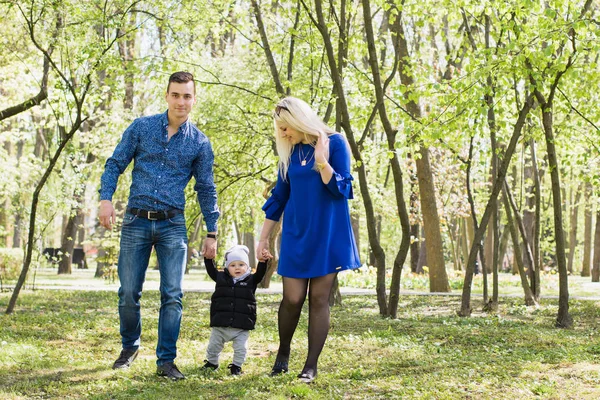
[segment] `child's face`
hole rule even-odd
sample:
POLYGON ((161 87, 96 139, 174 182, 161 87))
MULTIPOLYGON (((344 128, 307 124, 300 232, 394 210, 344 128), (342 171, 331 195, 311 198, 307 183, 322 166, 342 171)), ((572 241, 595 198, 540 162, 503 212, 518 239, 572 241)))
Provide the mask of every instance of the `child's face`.
POLYGON ((229 273, 231 276, 236 278, 243 275, 247 270, 248 267, 246 263, 242 261, 233 261, 229 264, 228 269, 229 273))

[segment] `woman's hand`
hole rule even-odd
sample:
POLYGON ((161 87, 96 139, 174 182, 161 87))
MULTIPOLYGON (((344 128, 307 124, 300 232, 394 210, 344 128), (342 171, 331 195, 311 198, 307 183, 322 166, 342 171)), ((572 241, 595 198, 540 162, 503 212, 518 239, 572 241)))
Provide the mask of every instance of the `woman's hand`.
POLYGON ((323 163, 328 162, 329 154, 329 138, 327 134, 323 132, 320 132, 319 137, 316 144, 314 152, 315 156, 315 162, 319 163, 323 163))
POLYGON ((265 261, 269 259, 273 258, 272 254, 270 253, 268 240, 260 240, 256 251, 257 257, 259 261, 265 261))

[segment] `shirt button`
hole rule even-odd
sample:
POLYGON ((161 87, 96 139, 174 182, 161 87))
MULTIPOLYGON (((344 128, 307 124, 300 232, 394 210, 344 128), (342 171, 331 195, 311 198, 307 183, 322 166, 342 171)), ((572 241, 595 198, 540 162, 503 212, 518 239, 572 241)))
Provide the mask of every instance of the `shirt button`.
POLYGON ((161 176, 158 176, 158 178, 161 178, 161 176))
POLYGON ((168 152, 168 149, 166 149, 164 150, 168 152))
POLYGON ((157 191, 158 190, 154 190, 155 194, 157 191))

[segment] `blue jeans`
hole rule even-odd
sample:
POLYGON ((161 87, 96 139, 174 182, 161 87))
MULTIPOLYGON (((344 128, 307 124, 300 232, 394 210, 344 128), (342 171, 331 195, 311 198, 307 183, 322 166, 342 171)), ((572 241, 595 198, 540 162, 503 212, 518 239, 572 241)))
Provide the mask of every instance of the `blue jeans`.
POLYGON ((176 356, 176 343, 179 335, 182 312, 182 284, 187 254, 187 234, 184 215, 180 213, 169 220, 152 221, 126 212, 123 220, 118 267, 118 272, 121 286, 118 292, 119 298, 120 331, 122 338, 123 349, 137 349, 140 344, 141 326, 140 299, 151 252, 153 245, 156 250, 160 275, 161 304, 158 327, 158 341, 156 352, 158 365, 173 361, 176 356))

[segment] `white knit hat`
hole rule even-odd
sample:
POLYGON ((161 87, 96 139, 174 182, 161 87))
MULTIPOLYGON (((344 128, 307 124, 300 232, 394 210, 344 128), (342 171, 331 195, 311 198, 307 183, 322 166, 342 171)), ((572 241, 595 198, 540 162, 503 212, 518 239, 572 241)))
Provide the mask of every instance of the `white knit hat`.
POLYGON ((225 267, 227 268, 231 262, 236 261, 243 261, 249 268, 249 250, 247 246, 243 245, 235 245, 226 251, 225 256, 225 267))

